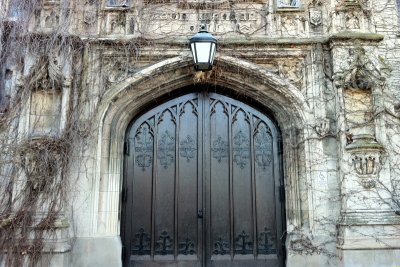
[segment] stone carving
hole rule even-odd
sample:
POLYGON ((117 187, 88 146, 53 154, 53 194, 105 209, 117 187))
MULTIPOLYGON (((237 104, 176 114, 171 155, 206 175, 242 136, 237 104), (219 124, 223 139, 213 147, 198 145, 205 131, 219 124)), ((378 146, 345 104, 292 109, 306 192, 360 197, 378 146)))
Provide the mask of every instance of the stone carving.
POLYGON ((281 62, 278 63, 278 72, 281 77, 287 79, 291 82, 298 87, 301 87, 301 85, 303 77, 302 72, 303 74, 303 68, 304 66, 302 61, 288 60, 287 61, 281 62))
POLYGON ((107 29, 108 34, 121 34, 125 33, 126 18, 126 14, 124 13, 117 13, 113 14, 109 14, 108 18, 107 29))
POLYGON ((322 137, 327 135, 329 133, 330 129, 330 120, 326 118, 320 118, 318 119, 317 119, 315 124, 313 127, 313 128, 318 135, 318 136, 322 137))
POLYGON ((54 55, 50 54, 51 55, 41 57, 35 65, 30 71, 28 78, 29 83, 29 87, 32 90, 47 90, 54 89, 61 90, 63 83, 63 78, 62 67, 60 66, 58 57, 54 55))
POLYGON ((91 2, 87 2, 84 7, 83 16, 83 22, 87 25, 94 25, 97 19, 96 7, 94 2, 93 1, 91 2))
POLYGON ((309 20, 311 25, 315 27, 321 26, 323 21, 322 15, 322 11, 320 10, 310 10, 309 13, 309 20))
POLYGON ((346 149, 351 152, 351 164, 355 173, 360 180, 360 184, 366 189, 370 189, 375 187, 377 178, 382 167, 382 156, 384 151, 383 146, 376 142, 372 136, 368 135, 353 136, 354 141, 351 144, 347 145, 346 149))
POLYGON ((359 11, 350 11, 345 14, 345 25, 346 29, 360 29, 360 15, 361 15, 359 11))
POLYGON ((283 15, 285 16, 281 16, 281 26, 280 24, 281 29, 281 33, 284 35, 297 35, 298 33, 298 21, 296 17, 292 15, 283 15))
POLYGON ((367 189, 375 188, 376 184, 376 177, 381 167, 380 158, 380 153, 354 153, 352 156, 352 161, 354 169, 358 177, 360 177, 360 182, 363 187, 367 189))
POLYGON ((45 27, 46 28, 52 28, 57 26, 59 21, 59 15, 53 10, 46 16, 45 21, 44 25, 45 27))
POLYGON ((103 68, 102 72, 105 78, 108 83, 118 83, 124 80, 132 75, 138 71, 138 66, 136 66, 136 62, 135 55, 137 53, 135 50, 130 52, 132 57, 111 57, 103 59, 103 68))
POLYGON ((354 50, 350 50, 349 54, 354 57, 349 67, 345 69, 342 73, 338 73, 333 77, 335 81, 335 85, 344 89, 353 89, 370 90, 377 86, 381 86, 384 84, 385 80, 384 76, 378 65, 373 62, 366 54, 364 48, 357 48, 354 50))

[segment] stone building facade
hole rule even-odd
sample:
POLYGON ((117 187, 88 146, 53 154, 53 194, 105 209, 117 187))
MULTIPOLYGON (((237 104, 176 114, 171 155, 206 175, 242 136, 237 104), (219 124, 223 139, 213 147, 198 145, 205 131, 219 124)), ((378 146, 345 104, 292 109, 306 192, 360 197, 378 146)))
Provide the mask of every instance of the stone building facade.
MULTIPOLYGON (((27 43, 23 55, 2 54, 1 73, 1 118, 7 118, 17 98, 24 102, 10 123, 1 127, 2 138, 18 143, 48 137, 58 139, 71 128, 71 113, 80 139, 73 142, 68 167, 62 175, 69 182, 68 199, 55 223, 55 235, 45 239, 42 264, 52 266, 121 266, 128 261, 165 266, 231 266, 225 262, 234 262, 237 266, 400 266, 399 164, 400 158, 400 42, 399 32, 400 2, 395 0, 310 0, 290 1, 282 0, 200 1, 196 0, 168 1, 133 0, 39 1, 29 16, 25 16, 22 1, 9 0, 0 2, 3 38, 24 22, 26 34, 44 42, 55 36, 59 39, 49 51, 43 52, 27 43), (257 241, 260 225, 253 223, 249 252, 242 247, 243 260, 235 254, 239 234, 232 230, 221 265, 214 244, 206 244, 211 238, 198 239, 193 246, 193 255, 180 255, 180 243, 174 239, 170 254, 167 249, 157 257, 157 212, 153 210, 148 239, 152 245, 136 254, 125 251, 128 243, 146 247, 131 227, 135 223, 126 219, 127 214, 137 220, 140 206, 133 201, 135 189, 128 188, 132 178, 129 174, 129 158, 143 168, 159 155, 145 153, 141 166, 139 152, 148 149, 138 146, 135 134, 129 137, 135 126, 149 112, 188 95, 199 92, 216 99, 228 96, 229 107, 249 106, 257 118, 266 117, 275 141, 271 171, 278 176, 271 194, 280 194, 282 216, 271 224, 276 226, 271 242, 282 248, 281 252, 262 253, 257 241), (187 40, 198 31, 202 22, 219 41, 213 71, 201 73, 194 70, 187 40), (18 97, 25 88, 29 93, 18 97), (123 203, 130 199, 131 206, 123 203), (275 255, 278 260, 269 262, 275 255)), ((207 225, 213 216, 202 206, 201 220, 197 221, 200 237, 211 231, 207 225)), ((232 171, 238 163, 233 140, 221 162, 227 160, 232 171)), ((263 213, 257 209, 263 190, 252 183, 253 213, 263 213)), ((171 160, 178 158, 180 149, 192 140, 175 139, 171 160)), ((206 146, 193 148, 198 157, 215 156, 215 146, 208 151, 206 146)), ((175 193, 153 189, 153 202, 161 195, 175 193)), ((14 193, 24 182, 24 173, 18 173, 20 182, 14 184, 14 193)), ((257 161, 259 154, 255 154, 251 174, 257 173, 257 161)), ((246 151, 253 151, 257 131, 253 140, 246 151)), ((236 212, 230 193, 230 213, 236 212)), ((175 214, 175 231, 179 228, 179 217, 175 214)), ((159 147, 153 153, 166 152, 159 147)), ((169 113, 177 112, 171 105, 169 113)), ((178 195, 173 205, 180 201, 178 195)), ((200 103, 199 97, 192 103, 200 103)), ((272 209, 278 210, 276 202, 272 209)))

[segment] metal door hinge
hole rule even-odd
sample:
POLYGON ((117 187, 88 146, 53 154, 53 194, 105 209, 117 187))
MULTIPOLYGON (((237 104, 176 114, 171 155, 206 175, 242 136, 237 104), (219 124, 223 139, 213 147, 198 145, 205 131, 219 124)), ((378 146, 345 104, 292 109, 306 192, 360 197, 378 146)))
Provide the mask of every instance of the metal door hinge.
POLYGON ((279 188, 280 201, 283 202, 285 201, 285 189, 284 185, 280 185, 279 188))
POLYGON ((203 218, 203 210, 201 209, 199 209, 197 215, 198 218, 201 219, 203 218))
POLYGON ((126 249, 124 245, 122 248, 122 261, 124 262, 126 258, 126 249))
POLYGON ((128 140, 124 142, 124 146, 123 151, 124 149, 124 155, 129 155, 129 141, 128 140))
POLYGON ((127 198, 127 189, 125 186, 122 190, 121 194, 121 198, 122 202, 126 202, 127 198))

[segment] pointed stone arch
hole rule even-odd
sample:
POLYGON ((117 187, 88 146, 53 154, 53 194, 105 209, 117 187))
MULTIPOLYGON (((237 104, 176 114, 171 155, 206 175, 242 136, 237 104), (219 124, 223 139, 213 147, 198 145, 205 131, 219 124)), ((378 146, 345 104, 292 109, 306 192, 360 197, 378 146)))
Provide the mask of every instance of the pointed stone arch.
MULTIPOLYGON (((181 88, 194 84, 195 73, 190 58, 182 56, 172 58, 159 62, 140 71, 123 81, 109 87, 100 105, 96 120, 98 129, 97 144, 92 153, 96 160, 95 168, 98 170, 94 178, 95 191, 93 195, 93 202, 94 215, 92 219, 93 235, 110 236, 119 236, 119 222, 123 160, 124 135, 131 120, 150 104, 167 95, 175 95, 181 88)), ((299 89, 277 75, 255 64, 239 59, 226 56, 218 56, 216 60, 216 67, 208 80, 209 84, 231 89, 231 95, 245 96, 258 102, 262 108, 268 109, 280 128, 283 140, 283 160, 286 189, 286 215, 288 228, 300 227, 308 217, 308 197, 300 193, 299 181, 301 177, 306 177, 305 168, 300 168, 300 164, 307 162, 306 144, 301 146, 296 145, 300 139, 304 138, 304 125, 312 116, 306 99, 299 89)))

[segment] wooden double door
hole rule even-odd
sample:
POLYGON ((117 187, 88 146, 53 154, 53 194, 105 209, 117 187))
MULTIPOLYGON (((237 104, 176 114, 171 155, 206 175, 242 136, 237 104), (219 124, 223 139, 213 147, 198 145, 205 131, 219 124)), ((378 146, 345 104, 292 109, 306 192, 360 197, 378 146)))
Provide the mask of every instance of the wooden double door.
POLYGON ((125 147, 124 183, 122 205, 121 233, 123 244, 123 257, 125 266, 225 266, 283 266, 283 258, 282 235, 284 228, 282 177, 280 160, 279 135, 274 123, 265 115, 245 104, 225 96, 213 93, 200 92, 189 94, 173 99, 150 110, 134 120, 127 132, 125 147))

